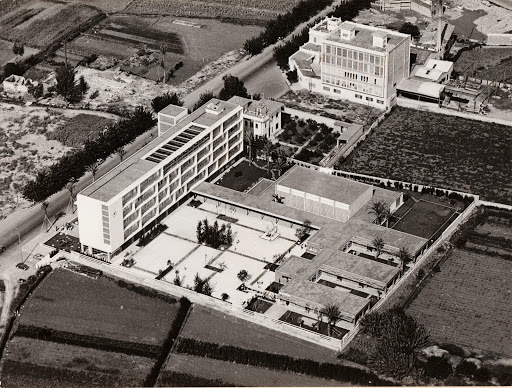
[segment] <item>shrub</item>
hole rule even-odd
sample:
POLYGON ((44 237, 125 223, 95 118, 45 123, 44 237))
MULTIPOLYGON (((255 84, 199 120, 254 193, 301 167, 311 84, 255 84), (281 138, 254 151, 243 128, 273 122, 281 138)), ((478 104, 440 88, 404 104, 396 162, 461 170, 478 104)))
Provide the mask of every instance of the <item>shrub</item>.
POLYGON ((416 276, 417 276, 418 281, 419 280, 423 279, 424 275, 425 277, 425 272, 423 268, 420 268, 416 276))
POLYGON ((159 112, 169 105, 173 104, 171 105, 183 106, 183 102, 176 93, 166 93, 161 96, 157 96, 152 100, 151 105, 155 113, 159 112))
POLYGON ((433 356, 434 357, 429 357, 423 368, 426 376, 439 379, 444 379, 448 377, 452 372, 452 368, 450 362, 446 358, 433 356))
POLYGON ((241 177, 243 175, 243 171, 235 171, 234 176, 237 177, 241 177))
POLYGON ((4 77, 8 77, 11 75, 22 75, 24 72, 22 68, 17 64, 16 63, 8 62, 4 67, 4 77))
POLYGON ((457 365, 456 370, 457 373, 463 376, 472 377, 475 373, 477 370, 477 366, 472 362, 465 360, 463 361, 457 365))
POLYGON ((297 70, 292 70, 294 71, 288 71, 286 74, 286 76, 289 82, 293 84, 294 83, 298 82, 298 77, 297 70))

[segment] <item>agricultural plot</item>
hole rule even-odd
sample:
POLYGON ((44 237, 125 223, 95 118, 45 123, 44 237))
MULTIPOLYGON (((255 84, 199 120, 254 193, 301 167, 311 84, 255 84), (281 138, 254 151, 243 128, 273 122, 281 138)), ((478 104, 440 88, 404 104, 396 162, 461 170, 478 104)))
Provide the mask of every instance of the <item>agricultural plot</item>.
POLYGON ((322 362, 337 362, 336 353, 331 350, 297 338, 279 332, 273 331, 262 326, 201 306, 195 305, 183 330, 181 336, 185 338, 192 338, 204 341, 273 353, 288 355, 294 357, 311 359, 322 362))
POLYGON ((186 0, 133 0, 129 5, 125 11, 130 13, 141 14, 169 14, 181 17, 194 17, 217 18, 223 20, 232 20, 239 23, 256 24, 262 24, 266 21, 273 19, 278 15, 292 9, 299 0, 264 0, 256 2, 249 0, 208 0, 191 2, 186 0))
POLYGON ((51 328, 60 331, 106 339, 160 346, 166 337, 178 307, 178 303, 170 304, 158 299, 147 297, 117 286, 113 281, 102 278, 96 280, 65 270, 59 270, 50 275, 36 290, 26 304, 20 318, 20 325, 51 328))
POLYGON ((89 384, 93 381, 98 380, 104 382, 105 386, 113 386, 115 382, 120 383, 124 386, 144 386, 144 380, 154 363, 153 359, 116 353, 52 342, 15 336, 8 344, 2 374, 3 381, 9 386, 57 386, 73 386, 77 383, 77 379, 89 384), (35 369, 38 374, 26 373, 35 369), (45 380, 47 384, 35 384, 45 380))
POLYGON ((10 62, 14 62, 17 60, 22 60, 32 55, 33 55, 40 51, 37 49, 26 46, 24 48, 24 56, 17 56, 13 53, 12 49, 13 45, 12 43, 4 40, 0 40, 0 67, 3 68, 6 63, 10 62))
POLYGON ((454 64, 454 71, 463 74, 467 71, 470 76, 487 80, 492 80, 496 79, 502 82, 506 82, 510 83, 512 79, 512 54, 509 47, 478 47, 471 50, 462 52, 460 56, 454 64))
POLYGON ((166 45, 165 64, 167 82, 177 85, 189 78, 208 64, 216 60, 224 54, 242 47, 246 39, 256 35, 261 31, 261 27, 236 25, 209 19, 187 19, 187 21, 197 24, 200 28, 174 23, 175 17, 120 15, 112 15, 87 33, 83 34, 68 45, 68 49, 71 53, 86 57, 93 55, 102 56, 91 66, 103 69, 108 67, 119 66, 124 70, 152 80, 161 80, 163 76, 161 46, 166 45), (224 39, 229 35, 231 39, 224 39), (177 65, 182 62, 182 66, 177 65))
MULTIPOLYGON (((479 214, 478 225, 462 233, 458 241, 466 241, 463 248, 454 249, 440 266, 440 270, 427 279, 424 287, 409 306, 407 311, 427 327, 434 340, 439 343, 450 343, 476 350, 508 356, 512 356, 512 297, 510 293, 510 275, 512 271, 512 230, 510 223, 511 213, 484 208, 484 212, 479 214)), ((455 242, 456 246, 460 246, 460 242, 455 242)))
POLYGON ((337 167, 348 171, 429 185, 477 194, 488 200, 505 203, 512 203, 512 162, 510 158, 512 139, 512 127, 403 108, 396 108, 390 115, 367 139, 364 143, 337 167))
POLYGON ((5 15, 0 18, 0 37, 11 41, 18 40, 31 47, 43 48, 49 45, 69 37, 73 31, 77 31, 82 26, 93 24, 102 18, 103 14, 98 9, 78 4, 69 5, 52 3, 41 3, 37 3, 20 7, 5 15))
POLYGON ((211 380, 220 380, 227 384, 231 384, 235 386, 340 386, 338 382, 285 372, 221 361, 202 357, 198 357, 182 354, 173 354, 169 359, 162 372, 158 386, 170 386, 172 383, 172 372, 185 373, 211 380))

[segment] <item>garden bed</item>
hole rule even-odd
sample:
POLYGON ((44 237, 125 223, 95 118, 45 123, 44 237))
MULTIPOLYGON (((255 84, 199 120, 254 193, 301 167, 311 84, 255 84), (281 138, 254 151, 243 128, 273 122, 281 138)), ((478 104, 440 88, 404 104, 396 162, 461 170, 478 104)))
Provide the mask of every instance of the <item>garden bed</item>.
POLYGON ((242 192, 246 190, 261 178, 271 179, 272 177, 270 173, 266 170, 255 166, 246 161, 243 161, 233 168, 218 181, 218 185, 242 192))
MULTIPOLYGON (((328 327, 327 323, 323 322, 315 322, 316 326, 308 325, 305 320, 310 320, 312 319, 291 311, 287 311, 284 315, 279 318, 279 320, 298 326, 310 331, 324 335, 328 335, 328 327)), ((349 331, 338 327, 331 327, 331 337, 341 340, 349 331)))

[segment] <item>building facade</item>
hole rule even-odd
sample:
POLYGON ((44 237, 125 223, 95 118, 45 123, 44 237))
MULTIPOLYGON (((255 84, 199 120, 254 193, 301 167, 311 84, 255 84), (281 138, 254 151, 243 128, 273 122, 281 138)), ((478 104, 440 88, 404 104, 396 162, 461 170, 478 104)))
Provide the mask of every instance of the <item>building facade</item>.
POLYGON ((334 98, 344 99, 383 109, 390 107, 395 103, 396 95, 396 85, 403 79, 409 77, 410 71, 410 36, 397 32, 333 18, 327 18, 310 29, 310 41, 290 58, 290 69, 297 70, 300 85, 312 91, 324 94, 334 98), (313 51, 319 54, 312 55, 313 51))
POLYGON ((281 114, 284 104, 275 101, 263 99, 261 100, 254 100, 236 96, 227 101, 243 106, 244 111, 243 114, 244 118, 243 122, 244 126, 244 131, 252 134, 256 137, 263 137, 273 139, 275 134, 281 130, 281 114))
POLYGON ((243 151, 243 108, 235 104, 214 99, 184 118, 182 111, 176 110, 179 120, 175 120, 171 130, 167 131, 78 194, 77 198, 78 206, 79 236, 83 252, 102 259, 108 260, 124 246, 139 237, 159 220, 163 219, 197 184, 208 179, 228 165, 243 151))

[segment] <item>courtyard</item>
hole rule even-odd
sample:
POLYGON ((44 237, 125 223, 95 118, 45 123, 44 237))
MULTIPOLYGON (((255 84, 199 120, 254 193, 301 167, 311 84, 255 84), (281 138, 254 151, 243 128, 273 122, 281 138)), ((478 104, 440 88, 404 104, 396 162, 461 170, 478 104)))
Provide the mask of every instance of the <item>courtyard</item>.
POLYGON ((162 221, 168 228, 133 256, 135 262, 134 269, 156 276, 163 275, 162 280, 171 283, 178 283, 183 287, 194 289, 196 275, 202 280, 207 280, 212 288, 212 297, 226 299, 235 305, 241 306, 252 297, 252 293, 248 292, 247 287, 263 291, 276 279, 273 269, 269 264, 275 262, 277 258, 286 253, 302 254, 304 249, 296 244, 295 227, 283 222, 277 223, 272 219, 234 207, 209 200, 197 206, 182 206, 162 221), (198 222, 206 219, 211 226, 217 221, 220 226, 230 224, 233 235, 233 242, 231 246, 223 246, 217 249, 198 243, 196 233, 198 222), (242 282, 237 275, 242 271, 247 271, 247 276, 242 282), (265 236, 269 231, 273 231, 273 237, 269 238, 265 236))

